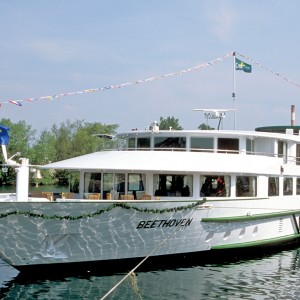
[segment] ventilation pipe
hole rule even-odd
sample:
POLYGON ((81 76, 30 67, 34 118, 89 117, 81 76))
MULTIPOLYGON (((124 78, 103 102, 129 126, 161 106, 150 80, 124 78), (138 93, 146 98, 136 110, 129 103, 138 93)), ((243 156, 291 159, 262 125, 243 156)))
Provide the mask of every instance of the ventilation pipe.
POLYGON ((291 126, 295 126, 295 105, 291 105, 291 126))

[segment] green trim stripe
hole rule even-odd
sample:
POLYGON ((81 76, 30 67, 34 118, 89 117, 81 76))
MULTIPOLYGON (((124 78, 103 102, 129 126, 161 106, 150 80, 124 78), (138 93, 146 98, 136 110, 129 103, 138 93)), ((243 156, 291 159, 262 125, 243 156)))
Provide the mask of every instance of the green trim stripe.
POLYGON ((294 240, 298 238, 300 238, 300 234, 295 234, 291 235, 268 239, 257 241, 248 242, 244 243, 226 244, 213 246, 212 245, 211 250, 217 250, 234 249, 245 248, 249 247, 262 246, 269 244, 282 242, 286 242, 294 240))
POLYGON ((201 222, 216 222, 220 223, 229 222, 242 222, 256 220, 271 218, 281 217, 286 216, 300 214, 300 210, 291 210, 287 211, 273 213, 269 213, 252 215, 237 216, 227 217, 222 217, 202 218, 201 222))

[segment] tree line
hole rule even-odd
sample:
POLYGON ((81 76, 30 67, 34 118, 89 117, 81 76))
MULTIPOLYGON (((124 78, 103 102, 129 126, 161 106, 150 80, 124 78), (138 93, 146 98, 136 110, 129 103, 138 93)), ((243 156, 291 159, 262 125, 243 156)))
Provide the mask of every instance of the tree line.
MULTIPOLYGON (((20 151, 20 157, 15 157, 16 162, 21 157, 27 157, 31 165, 41 165, 66 159, 109 148, 114 146, 114 140, 102 139, 94 135, 99 134, 115 135, 118 127, 118 124, 107 125, 97 122, 91 123, 80 120, 73 122, 68 120, 58 126, 55 124, 49 129, 44 129, 37 138, 37 131, 23 121, 14 123, 9 119, 4 118, 0 120, 0 124, 10 128, 9 133, 10 139, 7 146, 8 158, 20 151)), ((54 171, 43 170, 40 184, 55 184, 64 185, 69 184, 69 172, 65 171, 54 171)), ((9 168, 3 173, 3 167, 0 173, 0 184, 10 185, 15 184, 15 172, 14 168, 9 168)), ((34 176, 30 176, 31 184, 35 182, 34 176)), ((2 164, 4 163, 2 157, 2 164)))
MULTIPOLYGON (((115 141, 110 139, 96 137, 97 134, 115 135, 119 125, 115 124, 108 125, 98 122, 90 123, 83 120, 79 120, 72 122, 69 120, 58 125, 54 124, 50 129, 45 129, 37 136, 37 131, 24 121, 13 123, 10 119, 2 118, 0 124, 10 128, 9 132, 10 138, 9 142, 7 146, 8 158, 20 151, 20 157, 24 157, 28 158, 31 165, 43 165, 49 163, 67 159, 105 149, 112 148, 115 146, 115 141)), ((42 179, 39 180, 39 184, 50 185, 56 184, 61 185, 69 185, 71 180, 72 185, 76 186, 79 178, 75 175, 72 179, 69 172, 65 170, 42 170, 42 179)), ((174 117, 160 117, 159 125, 161 130, 168 130, 171 128, 175 130, 183 130, 178 119, 174 117)), ((15 172, 14 168, 4 168, 0 172, 0 185, 11 185, 15 184, 15 172)), ((35 184, 37 180, 30 176, 31 183, 35 184)), ((197 128, 202 129, 207 129, 204 123, 197 128)), ((18 156, 13 159, 18 161, 18 156)), ((2 157, 2 164, 4 163, 2 157)))

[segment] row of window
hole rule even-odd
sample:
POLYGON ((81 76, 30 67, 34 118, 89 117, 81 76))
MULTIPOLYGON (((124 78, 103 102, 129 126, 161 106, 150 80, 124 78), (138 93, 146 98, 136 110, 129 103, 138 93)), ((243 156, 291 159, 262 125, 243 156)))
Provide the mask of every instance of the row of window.
MULTIPOLYGON (((279 177, 269 177, 268 187, 269 185, 268 194, 270 196, 278 196, 279 194, 279 177)), ((293 195, 293 178, 289 177, 285 177, 283 180, 283 195, 293 195)), ((299 195, 300 195, 300 178, 296 178, 296 194, 299 195)))
MULTIPOLYGON (((183 150, 186 149, 186 137, 164 137, 158 136, 154 138, 154 143, 153 147, 156 149, 166 148, 181 149, 183 150)), ((214 148, 214 139, 211 137, 190 137, 190 149, 197 149, 203 151, 212 151, 214 148)), ((219 151, 225 150, 229 150, 235 152, 239 152, 239 139, 227 138, 218 138, 218 145, 217 147, 219 151)), ((151 147, 150 141, 150 137, 140 137, 136 138, 128 138, 128 149, 134 149, 136 148, 141 149, 146 149, 151 147)), ((251 140, 247 144, 247 151, 251 151, 251 140)))
MULTIPOLYGON (((84 175, 84 193, 100 193, 104 199, 107 198, 107 194, 112 194, 114 198, 120 199, 122 195, 129 194, 133 194, 135 199, 140 199, 143 194, 145 194, 146 188, 145 190, 146 174, 140 174, 108 173, 94 173, 86 172, 84 175)), ((193 186, 193 177, 190 175, 166 175, 156 174, 153 175, 154 187, 153 195, 158 196, 172 196, 177 197, 192 196, 193 186)))
MULTIPOLYGON (((105 200, 107 193, 112 194, 117 199, 126 194, 133 194, 135 199, 140 199, 146 190, 146 175, 134 173, 127 174, 123 173, 96 173, 86 172, 84 175, 84 193, 100 193, 105 200)), ((193 175, 171 174, 153 174, 153 195, 157 197, 193 197, 193 175)), ((214 196, 230 197, 231 185, 231 177, 227 175, 200 175, 200 197, 216 197, 214 196)), ((236 176, 236 188, 235 192, 237 197, 253 197, 257 196, 257 178, 254 176, 236 176)), ((279 177, 268 177, 268 196, 279 196, 279 177)), ((292 177, 283 177, 283 195, 294 195, 294 182, 292 177)), ((296 194, 300 196, 300 178, 296 178, 296 194)))
MULTIPOLYGON (((214 146, 214 137, 190 137, 190 151, 208 152, 212 152, 215 147, 219 150, 217 152, 238 153, 239 151, 239 138, 217 138, 217 144, 218 145, 214 146)), ((187 137, 169 137, 155 136, 153 139, 153 149, 168 149, 185 150, 187 143, 187 137)), ((149 149, 151 146, 151 141, 150 137, 134 137, 128 139, 128 149, 149 149)), ((285 157, 288 155, 287 150, 287 142, 279 141, 277 143, 277 153, 278 157, 285 157)), ((246 141, 246 152, 249 154, 254 153, 255 149, 255 140, 247 138, 246 141)), ((300 165, 300 144, 296 144, 296 163, 300 165)))
POLYGON ((84 193, 100 193, 105 200, 108 193, 111 194, 115 197, 119 198, 126 193, 130 192, 137 197, 136 194, 137 192, 141 193, 145 191, 144 183, 145 181, 145 174, 129 174, 125 175, 124 173, 94 173, 86 172, 84 175, 84 193), (127 182, 127 189, 126 186, 126 180, 127 182))

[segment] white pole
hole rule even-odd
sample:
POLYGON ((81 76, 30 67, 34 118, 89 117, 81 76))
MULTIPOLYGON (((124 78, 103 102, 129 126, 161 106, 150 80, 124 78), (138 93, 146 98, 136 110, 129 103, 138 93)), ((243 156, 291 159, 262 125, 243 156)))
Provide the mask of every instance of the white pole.
POLYGON ((6 164, 8 159, 7 154, 7 150, 6 145, 1 145, 2 147, 2 152, 5 162, 6 164))
POLYGON ((236 90, 236 82, 235 73, 235 69, 236 59, 235 61, 236 55, 234 51, 233 53, 233 93, 232 93, 234 113, 234 130, 236 130, 236 92, 235 94, 236 90))
POLYGON ((21 166, 17 168, 16 169, 16 176, 17 174, 16 183, 16 195, 17 201, 28 201, 29 181, 29 162, 27 158, 21 158, 21 166))
POLYGON ((291 108, 291 126, 295 126, 295 105, 292 105, 291 108))

